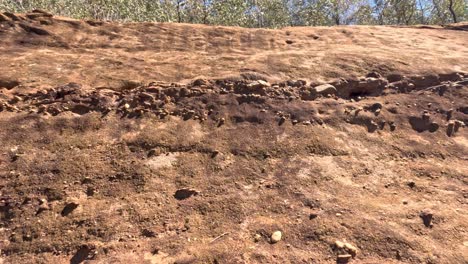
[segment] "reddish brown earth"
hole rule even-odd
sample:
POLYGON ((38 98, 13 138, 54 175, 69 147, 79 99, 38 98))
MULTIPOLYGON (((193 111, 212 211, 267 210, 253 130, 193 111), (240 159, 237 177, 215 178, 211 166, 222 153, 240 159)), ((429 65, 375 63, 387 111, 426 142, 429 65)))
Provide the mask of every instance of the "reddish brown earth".
POLYGON ((192 25, 117 23, 73 20, 33 13, 26 15, 0 14, 0 259, 0 263, 335 263, 340 259, 353 263, 468 263, 468 132, 468 35, 463 24, 446 27, 371 27, 291 28, 279 30, 248 29, 192 25), (281 240, 273 244, 271 235, 276 231, 282 232, 281 240))

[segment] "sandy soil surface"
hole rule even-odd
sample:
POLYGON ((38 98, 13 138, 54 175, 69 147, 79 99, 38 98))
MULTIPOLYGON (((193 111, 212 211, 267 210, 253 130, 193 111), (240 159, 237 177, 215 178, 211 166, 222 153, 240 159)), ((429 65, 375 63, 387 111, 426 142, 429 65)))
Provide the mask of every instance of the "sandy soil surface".
POLYGON ((272 81, 299 79, 311 81, 363 75, 373 70, 383 73, 398 72, 408 74, 423 74, 462 71, 468 71, 466 60, 468 56, 468 32, 437 27, 388 27, 366 26, 287 28, 281 30, 251 29, 197 25, 161 23, 129 23, 125 24, 77 21, 64 18, 50 18, 42 16, 16 22, 3 22, 0 27, 0 51, 2 55, 0 74, 6 77, 19 79, 26 85, 58 85, 69 82, 77 82, 94 86, 116 86, 122 81, 137 81, 145 83, 149 81, 184 82, 200 77, 212 79, 219 78, 259 75, 272 81))
POLYGON ((36 12, 24 15, 0 14, 0 255, 0 263, 363 263, 468 263, 468 131, 468 35, 463 24, 446 27, 346 27, 292 28, 272 30, 147 23, 122 24, 92 21, 77 21, 36 12))

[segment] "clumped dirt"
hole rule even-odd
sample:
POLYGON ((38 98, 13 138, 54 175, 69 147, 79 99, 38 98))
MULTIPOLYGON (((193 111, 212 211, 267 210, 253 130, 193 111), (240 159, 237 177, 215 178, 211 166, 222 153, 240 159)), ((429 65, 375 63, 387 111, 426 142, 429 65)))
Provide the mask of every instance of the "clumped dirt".
POLYGON ((269 30, 162 24, 124 24, 56 18, 43 11, 23 15, 6 13, 0 16, 0 44, 2 63, 0 67, 0 202, 0 263, 401 263, 466 263, 468 259, 467 177, 468 173, 468 70, 465 42, 468 36, 461 24, 446 28, 345 27, 269 30), (204 44, 203 49, 194 49, 196 43, 204 44), (238 39, 249 38, 243 45, 238 39), (251 66, 244 72, 243 63, 251 66))

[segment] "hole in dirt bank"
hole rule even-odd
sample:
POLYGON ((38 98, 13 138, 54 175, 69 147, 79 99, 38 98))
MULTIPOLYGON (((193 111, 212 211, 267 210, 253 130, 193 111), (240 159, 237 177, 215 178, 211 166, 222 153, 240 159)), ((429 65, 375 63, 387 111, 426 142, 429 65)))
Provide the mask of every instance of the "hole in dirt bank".
POLYGON ((79 115, 83 115, 89 113, 91 110, 91 108, 86 105, 82 104, 78 105, 74 105, 71 109, 72 112, 79 115))
POLYGON ((185 188, 186 189, 180 189, 175 192, 174 197, 175 198, 178 200, 184 200, 190 198, 191 196, 195 196, 198 195, 199 192, 198 191, 193 189, 189 189, 185 188))
POLYGON ((413 130, 414 130, 420 133, 426 131, 428 131, 432 133, 436 132, 439 128, 439 126, 437 123, 428 121, 423 119, 424 118, 416 117, 413 116, 409 118, 409 122, 413 130))
POLYGON ((20 85, 20 82, 19 82, 15 80, 1 80, 0 78, 0 88, 5 88, 9 90, 14 88, 20 85))
POLYGON ((64 208, 61 213, 62 216, 66 216, 73 212, 79 205, 75 203, 70 203, 68 204, 64 207, 64 208))
POLYGON ((308 37, 313 38, 315 40, 319 39, 320 37, 320 36, 313 34, 309 35, 308 36, 308 37))
POLYGON ((260 124, 264 123, 262 119, 256 116, 233 116, 232 120, 233 119, 235 123, 241 123, 245 122, 252 123, 260 124))
POLYGON ((355 99, 358 97, 363 97, 370 96, 370 93, 368 92, 353 92, 351 93, 350 93, 349 97, 355 99))
POLYGON ((70 260, 70 264, 78 264, 82 263, 86 260, 91 258, 92 249, 87 246, 82 246, 75 254, 70 260))
POLYGON ((144 84, 138 81, 132 80, 121 80, 116 86, 114 89, 117 91, 122 91, 131 90, 139 87, 143 85, 144 84))

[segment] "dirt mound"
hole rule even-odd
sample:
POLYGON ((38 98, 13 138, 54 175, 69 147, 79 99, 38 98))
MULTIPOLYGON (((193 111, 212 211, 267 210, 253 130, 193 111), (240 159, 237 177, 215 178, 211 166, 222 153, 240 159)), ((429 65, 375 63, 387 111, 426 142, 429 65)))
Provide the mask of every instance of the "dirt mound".
POLYGON ((0 66, 0 208, 0 263, 223 263, 466 263, 468 242, 467 190, 468 160, 468 79, 466 59, 466 32, 441 28, 356 27, 308 28, 269 30, 145 23, 120 24, 94 21, 78 21, 55 17, 42 10, 23 15, 4 13, 0 18, 0 46, 3 62, 0 66))

